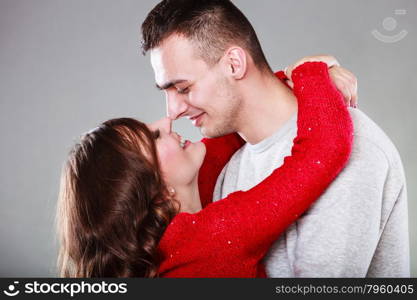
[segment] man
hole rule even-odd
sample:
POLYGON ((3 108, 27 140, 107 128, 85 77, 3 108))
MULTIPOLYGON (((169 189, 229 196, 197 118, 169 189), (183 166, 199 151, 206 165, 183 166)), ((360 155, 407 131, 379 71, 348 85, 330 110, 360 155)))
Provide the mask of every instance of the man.
MULTIPOLYGON (((212 200, 218 200, 237 190, 247 190, 261 181, 283 163, 283 158, 289 154, 296 131, 296 119, 297 103, 292 91, 274 75, 267 62, 253 28, 246 18, 229 0, 174 0, 160 2, 148 15, 142 26, 144 52, 150 51, 157 87, 166 93, 168 115, 173 120, 183 117, 189 118, 195 126, 199 127, 204 136, 213 138, 236 132, 247 142, 231 159, 218 178, 212 200)), ((409 255, 406 188, 404 173, 398 152, 381 129, 363 113, 356 109, 351 109, 351 115, 355 125, 354 148, 349 163, 345 169, 305 215, 289 227, 273 246, 265 260, 268 277, 394 277, 409 276, 409 255)), ((329 73, 337 86, 354 106, 356 105, 356 83, 354 77, 335 62, 330 64, 329 73)), ((305 61, 320 60, 320 57, 308 57, 305 61)), ((291 78, 291 67, 286 74, 291 78)))

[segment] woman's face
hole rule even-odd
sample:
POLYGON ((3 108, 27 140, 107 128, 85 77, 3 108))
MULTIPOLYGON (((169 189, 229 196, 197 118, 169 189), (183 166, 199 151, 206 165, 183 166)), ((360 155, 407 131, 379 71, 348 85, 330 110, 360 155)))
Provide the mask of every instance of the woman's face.
POLYGON ((169 118, 165 118, 148 125, 149 129, 154 133, 158 157, 163 175, 164 179, 168 185, 175 187, 189 184, 196 178, 205 156, 206 149, 204 144, 200 142, 192 143, 189 141, 182 141, 181 136, 171 130, 172 122, 169 118))

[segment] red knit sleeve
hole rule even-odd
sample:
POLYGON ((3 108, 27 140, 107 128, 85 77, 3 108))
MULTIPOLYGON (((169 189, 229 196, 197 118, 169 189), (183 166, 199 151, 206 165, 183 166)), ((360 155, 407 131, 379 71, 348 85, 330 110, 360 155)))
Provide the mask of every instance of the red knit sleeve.
POLYGON ((298 100, 298 131, 290 156, 285 158, 283 166, 277 169, 265 180, 246 192, 239 191, 231 194, 226 198, 210 204, 206 208, 195 214, 181 213, 176 216, 173 223, 167 229, 165 242, 171 241, 174 248, 180 247, 183 255, 190 260, 203 259, 220 251, 226 256, 231 255, 242 258, 242 264, 246 260, 260 260, 280 233, 303 213, 324 191, 346 164, 351 151, 353 126, 348 112, 341 95, 330 80, 326 64, 318 62, 310 62, 297 67, 293 72, 294 92, 298 100))
POLYGON ((214 188, 218 177, 223 168, 231 158, 232 156, 244 143, 243 139, 236 133, 217 138, 206 138, 202 140, 206 147, 206 154, 202 165, 199 171, 198 184, 201 203, 203 208, 212 202, 214 188))

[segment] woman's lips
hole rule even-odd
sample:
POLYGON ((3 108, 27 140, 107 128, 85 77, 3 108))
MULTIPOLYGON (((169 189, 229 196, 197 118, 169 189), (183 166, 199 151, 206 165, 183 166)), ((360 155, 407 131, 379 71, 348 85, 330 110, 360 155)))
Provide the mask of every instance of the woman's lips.
POLYGON ((184 144, 184 149, 186 149, 190 144, 191 146, 192 142, 188 140, 186 140, 184 144))

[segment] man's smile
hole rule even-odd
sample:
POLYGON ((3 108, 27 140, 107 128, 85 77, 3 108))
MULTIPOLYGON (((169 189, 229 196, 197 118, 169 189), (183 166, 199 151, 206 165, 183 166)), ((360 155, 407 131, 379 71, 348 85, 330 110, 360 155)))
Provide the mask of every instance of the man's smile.
POLYGON ((188 118, 192 121, 192 123, 194 126, 199 127, 201 126, 202 118, 205 113, 206 112, 203 112, 199 114, 188 118))

